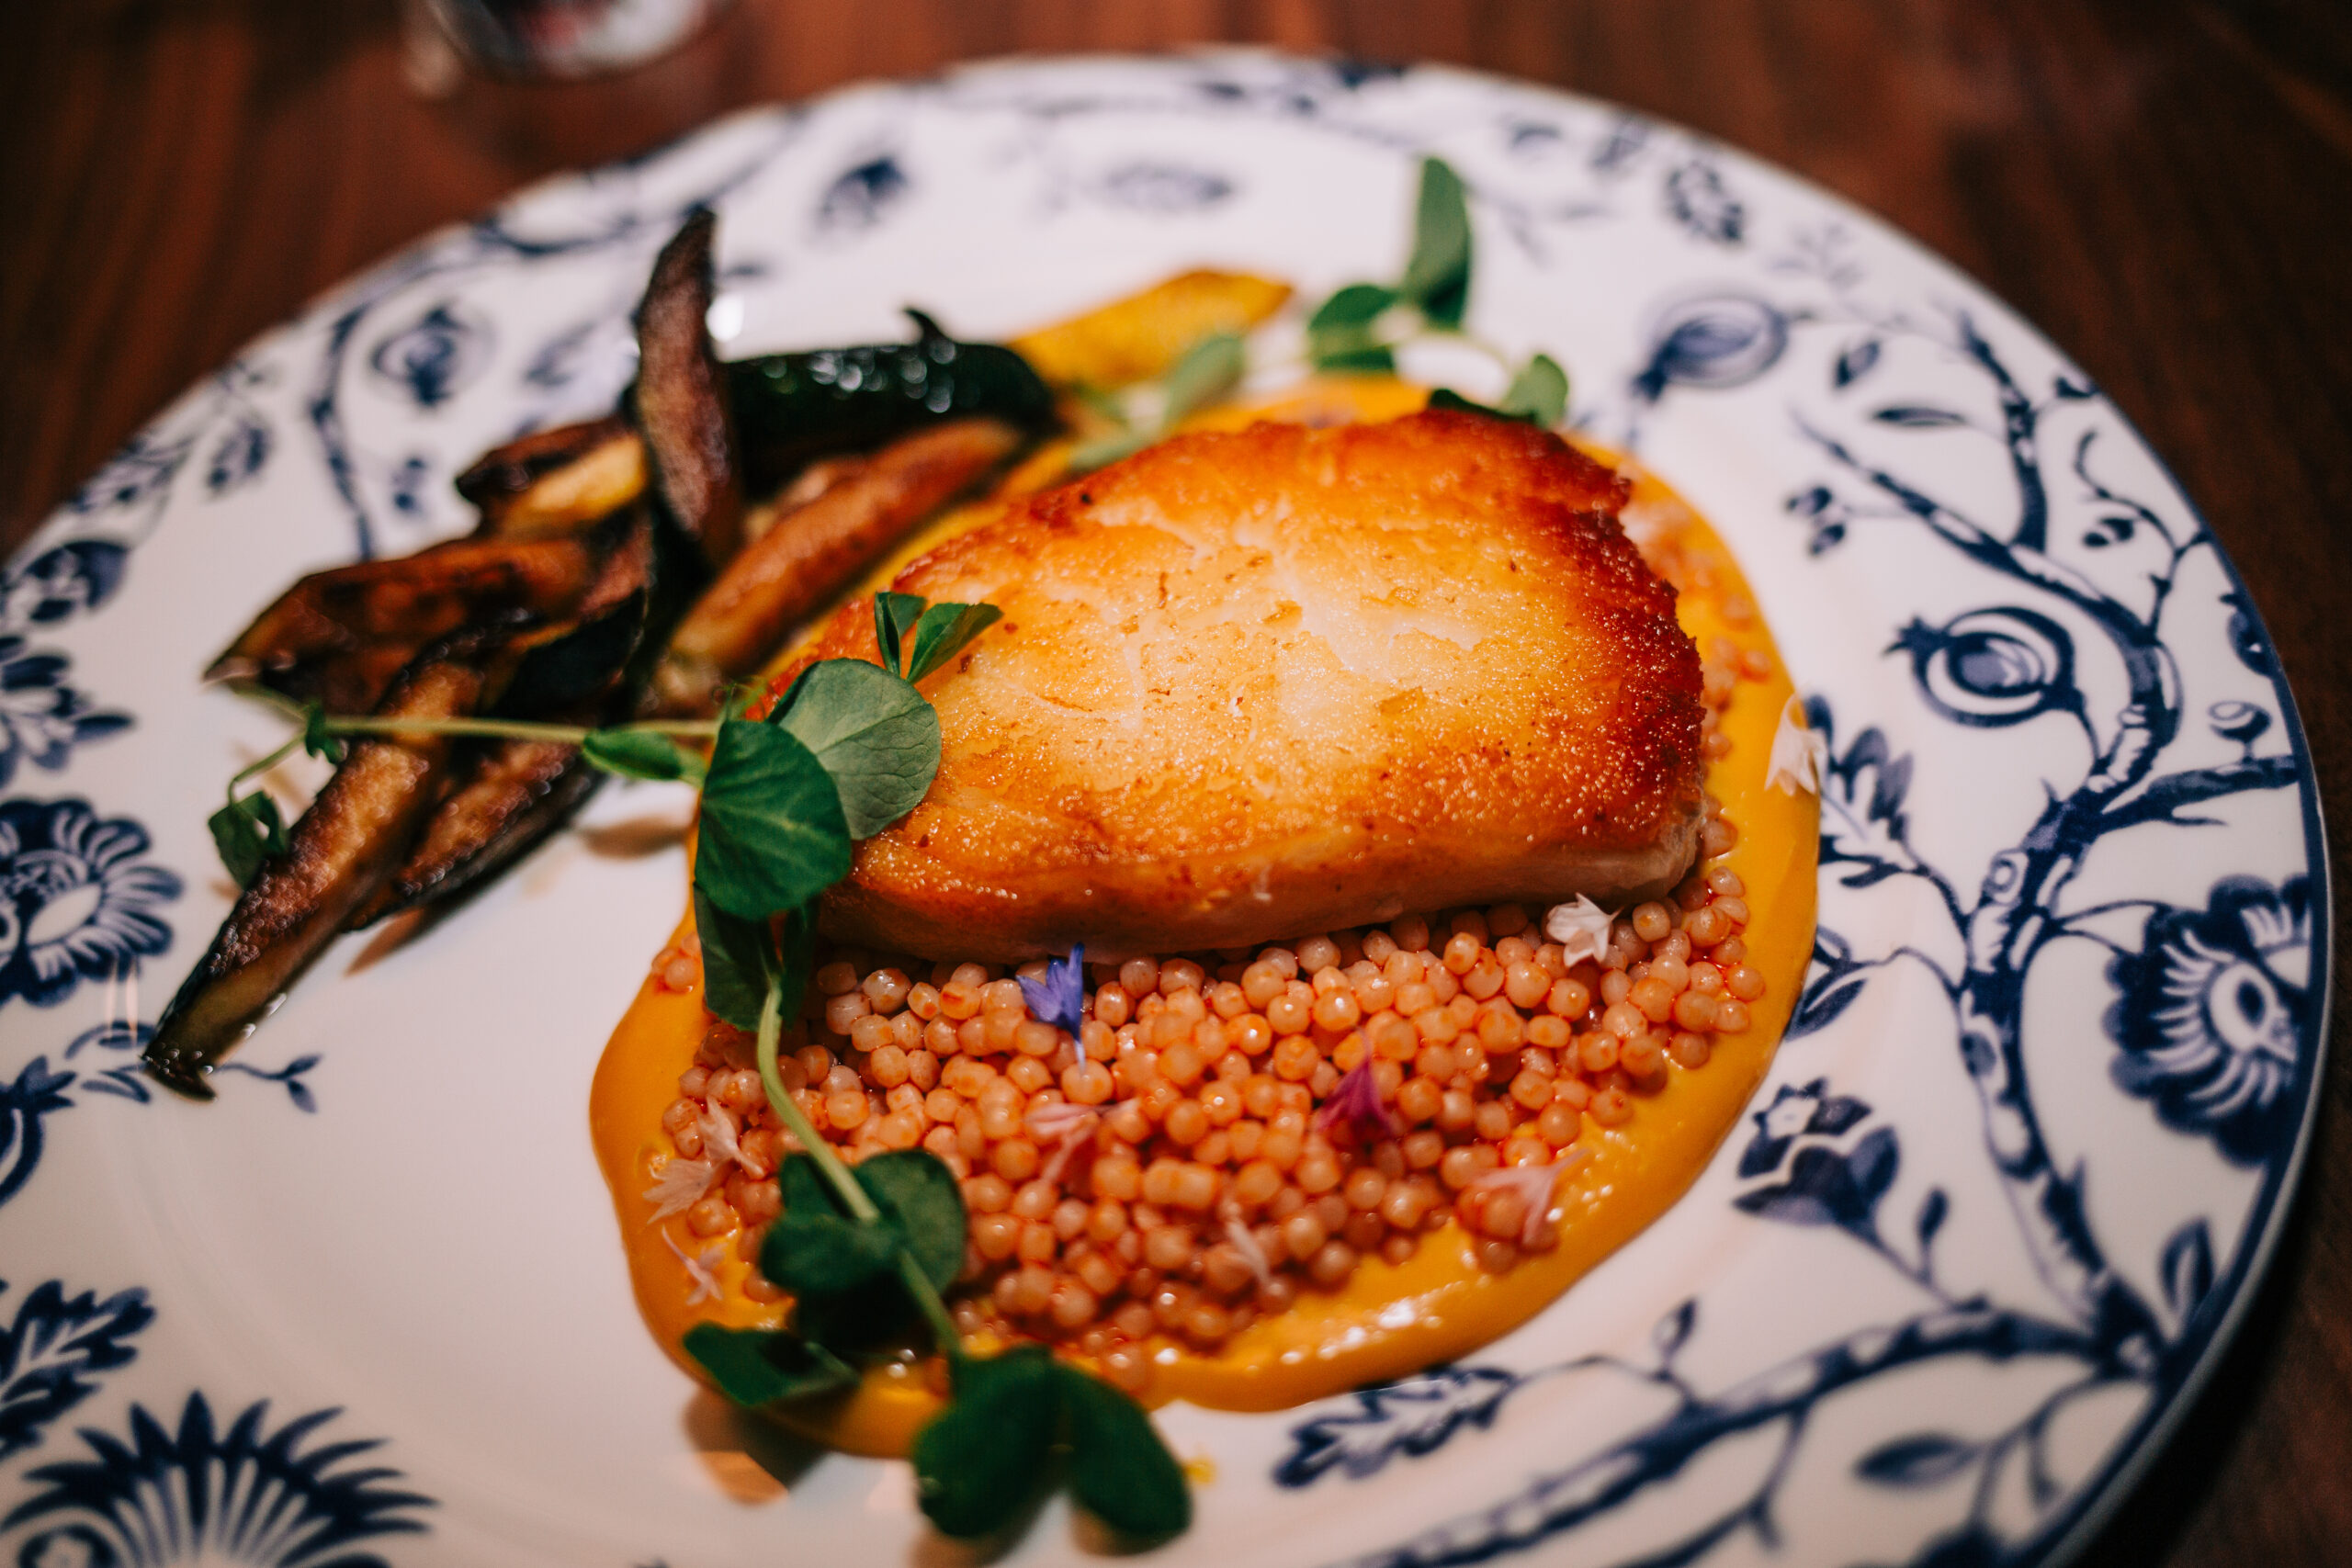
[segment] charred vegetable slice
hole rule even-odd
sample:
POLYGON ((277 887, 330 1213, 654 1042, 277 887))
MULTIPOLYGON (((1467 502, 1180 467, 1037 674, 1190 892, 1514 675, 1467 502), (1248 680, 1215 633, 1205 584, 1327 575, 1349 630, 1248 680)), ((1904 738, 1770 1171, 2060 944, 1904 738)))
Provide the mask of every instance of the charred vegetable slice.
POLYGON ((365 561, 305 576, 257 617, 207 671, 209 679, 250 682, 302 700, 319 700, 334 712, 365 712, 373 706, 387 681, 424 644, 465 627, 517 610, 551 617, 569 614, 595 581, 617 534, 604 531, 592 536, 458 540, 403 558, 365 561))
MULTIPOLYGON (((490 742, 434 812, 399 869, 349 921, 355 929, 420 905, 456 897, 492 877, 558 829, 603 781, 575 746, 557 741, 516 739, 490 742)), ((646 667, 639 651, 666 628, 658 625, 657 558, 649 520, 640 518, 637 536, 612 556, 601 582, 587 595, 579 625, 540 634, 522 655, 501 707, 507 715, 593 726, 628 711, 646 667)))
POLYGON ((707 209, 695 211, 660 254, 636 319, 640 367, 630 402, 650 461, 652 490, 680 528, 696 539, 710 565, 722 566, 739 547, 744 510, 744 491, 729 405, 706 321, 715 289, 712 254, 716 218, 707 209))
POLYGON ((900 439, 862 470, 839 480, 801 508, 785 515, 732 562, 681 623, 655 682, 655 696, 665 712, 711 712, 718 685, 757 669, 793 625, 849 583, 919 521, 980 479, 1020 446, 1022 434, 1011 425, 989 418, 956 422, 900 439))
POLYGON ((813 459, 828 454, 866 451, 942 420, 988 416, 1031 434, 1045 428, 1055 418, 1052 394, 1023 357, 1001 345, 958 342, 920 312, 909 311, 919 331, 913 343, 854 346, 776 355, 729 363, 726 367, 728 389, 749 481, 756 491, 778 485, 813 459))
POLYGON ((348 922, 355 930, 421 905, 451 899, 488 881, 553 832, 598 786, 605 775, 586 762, 577 747, 551 741, 515 739, 495 743, 475 771, 433 811, 415 847, 377 893, 348 922))
POLYGON ((644 447, 636 431, 616 415, 535 433, 494 449, 456 478, 455 488, 483 513, 482 532, 513 537, 571 531, 594 523, 634 501, 645 488, 644 447))
MULTIPOLYGON (((390 874, 435 804, 455 743, 445 735, 356 739, 334 777, 290 830, 288 852, 266 861, 161 1018, 144 1055, 151 1076, 192 1097, 211 1098, 204 1076, 390 874)), ((427 650, 399 678, 377 711, 382 717, 447 719, 474 713, 503 681, 512 633, 499 628, 463 632, 427 650)))

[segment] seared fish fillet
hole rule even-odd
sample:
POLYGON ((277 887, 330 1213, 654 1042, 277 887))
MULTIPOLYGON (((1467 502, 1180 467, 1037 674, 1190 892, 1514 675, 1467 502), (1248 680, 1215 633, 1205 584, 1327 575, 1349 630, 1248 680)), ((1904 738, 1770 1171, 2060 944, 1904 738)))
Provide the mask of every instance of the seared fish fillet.
MULTIPOLYGON (((894 587, 935 601, 993 602, 1005 617, 924 685, 944 726, 944 761, 925 803, 858 850, 853 875, 826 897, 821 929, 842 941, 926 955, 1020 960, 1086 944, 1090 958, 1239 945, 1449 907, 1589 896, 1607 905, 1663 892, 1692 863, 1702 822, 1700 659, 1674 618, 1674 592, 1646 568, 1617 524, 1623 483, 1550 434, 1472 413, 1429 412, 1387 423, 1314 429, 1283 423, 1177 437, 1012 511, 910 565, 894 587)), ((828 624, 809 656, 876 658, 869 601, 856 601, 828 624)))

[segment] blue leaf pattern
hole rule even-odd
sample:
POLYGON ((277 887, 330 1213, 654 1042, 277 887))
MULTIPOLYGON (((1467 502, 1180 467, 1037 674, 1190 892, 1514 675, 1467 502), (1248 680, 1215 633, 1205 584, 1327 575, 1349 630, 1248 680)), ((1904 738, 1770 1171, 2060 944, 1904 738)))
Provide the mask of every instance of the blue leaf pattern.
POLYGON ((152 1323, 153 1313, 142 1290, 128 1289, 102 1300, 90 1291, 68 1299, 61 1280, 50 1280, 36 1286, 17 1303, 13 1324, 0 1327, 0 1462, 40 1442, 43 1428, 96 1391, 95 1376, 128 1363, 137 1352, 127 1341, 152 1323))
POLYGON ((1396 1457, 1423 1455, 1442 1446, 1464 1426, 1486 1427, 1520 1380, 1496 1368, 1440 1366, 1406 1379, 1358 1390, 1340 1413, 1315 1416, 1292 1429, 1292 1452, 1275 1467, 1274 1479, 1285 1487, 1305 1487, 1334 1469, 1358 1480, 1376 1473, 1396 1457))
POLYGON ((266 1402, 253 1404, 220 1430, 204 1394, 190 1393, 175 1427, 167 1427, 139 1404, 130 1409, 128 1439, 85 1428, 80 1434, 93 1457, 35 1467, 25 1478, 38 1485, 0 1521, 0 1529, 34 1526, 19 1551, 19 1562, 40 1563, 54 1550, 62 1560, 131 1565, 237 1565, 241 1568, 386 1568, 375 1551, 352 1550, 383 1537, 423 1532, 428 1526, 419 1516, 434 1500, 393 1485, 401 1472, 349 1462, 382 1446, 379 1440, 339 1440, 306 1447, 312 1436, 342 1413, 333 1409, 311 1412, 269 1430, 266 1402))

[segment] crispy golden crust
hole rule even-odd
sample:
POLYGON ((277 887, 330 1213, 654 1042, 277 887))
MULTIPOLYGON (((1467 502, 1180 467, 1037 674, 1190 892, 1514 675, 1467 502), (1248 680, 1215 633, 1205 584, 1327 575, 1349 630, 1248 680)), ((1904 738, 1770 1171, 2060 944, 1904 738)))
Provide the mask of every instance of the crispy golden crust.
MULTIPOLYGON (((945 737, 941 773, 922 807, 859 849, 853 876, 827 897, 822 925, 837 938, 919 953, 1008 959, 1059 952, 1082 940, 1092 955, 1233 946, 1432 908, 1588 894, 1608 903, 1669 886, 1691 863, 1701 817, 1700 660, 1674 619, 1673 592, 1646 569, 1615 522, 1623 483, 1550 434, 1476 415, 1431 412, 1384 423, 1315 430, 1279 424, 1178 437, 1014 510, 909 566, 894 586, 931 599, 995 603, 1005 617, 926 684, 945 737)), ((868 602, 846 605, 810 649, 811 657, 876 657, 868 602)))

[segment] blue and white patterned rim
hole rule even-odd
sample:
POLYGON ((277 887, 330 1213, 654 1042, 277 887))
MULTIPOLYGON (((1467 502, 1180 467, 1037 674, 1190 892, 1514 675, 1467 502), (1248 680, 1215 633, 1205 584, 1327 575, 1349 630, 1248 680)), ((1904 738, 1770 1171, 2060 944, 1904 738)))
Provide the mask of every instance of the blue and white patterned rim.
MULTIPOLYGON (((1391 267, 1412 166, 1426 151, 1466 176, 1481 259, 1472 320, 1514 351, 1544 347, 1577 378, 1571 422, 1643 455, 1713 517, 1741 554, 1824 740, 1821 932, 1797 1019, 1747 1122, 1682 1204, 1536 1322, 1467 1363, 1268 1416, 1172 1410, 1178 1446, 1214 1459, 1201 1521, 1168 1555, 1417 1568, 1541 1550, 1555 1561, 2041 1563, 2086 1540, 2188 1408, 2275 1245, 2315 1107, 2330 990, 2326 866, 2309 753, 2245 588, 2185 498, 2106 399, 2044 341, 1954 272, 1826 194, 1680 131, 1586 100, 1444 71, 1395 72, 1241 54, 980 68, 731 120, 649 158, 529 192, 376 268, 211 377, 111 459, 0 576, 0 1551, 27 1564, 481 1561, 506 1484, 533 1496, 579 1481, 627 1443, 594 1430, 488 1476, 388 1377, 293 1347, 354 1351, 328 1308, 247 1341, 213 1279, 158 1239, 152 1193, 237 1183, 316 1147, 364 1146, 421 1076, 470 1070, 473 1043, 411 1037, 401 1010, 438 987, 463 993, 465 950, 422 953, 394 984, 326 964, 233 1064, 243 1088, 206 1111, 159 1101, 133 1068, 160 988, 174 985, 226 904, 200 829, 212 791, 266 728, 188 694, 202 659, 296 569, 409 548, 461 521, 446 479, 473 451, 520 430, 605 408, 629 374, 628 313, 652 251, 682 211, 714 200, 724 214, 725 324, 743 348, 876 335, 921 302, 968 333, 1003 333, 1200 262, 1294 276, 1308 293, 1391 267)), ((586 1523, 537 1552, 685 1563, 773 1541, 779 1522, 662 1492, 642 1528, 586 1523)), ((797 1484, 793 1528, 815 1545, 914 1538, 911 1510, 846 1460, 797 1484)), ((553 998, 567 1034, 597 1040, 667 916, 583 913, 565 940, 635 956, 576 998, 553 998)), ((207 1210, 193 1247, 245 1260, 241 1288, 300 1303, 302 1259, 207 1210)), ((616 1473, 652 1471, 675 1442, 675 1381, 616 1375, 615 1430, 651 1433, 616 1473)), ((560 869, 571 907, 626 885, 637 904, 675 894, 668 863, 560 869)), ((397 1292, 326 1231, 290 1247, 397 1292)), ((496 1347, 529 1387, 569 1388, 528 1341, 496 1347)), ((585 1337, 625 1359, 642 1344, 610 1300, 585 1337)), ((535 1200, 605 1226, 601 1193, 553 1188, 535 1200)))

